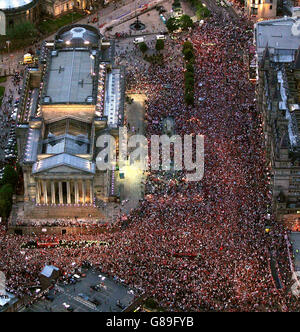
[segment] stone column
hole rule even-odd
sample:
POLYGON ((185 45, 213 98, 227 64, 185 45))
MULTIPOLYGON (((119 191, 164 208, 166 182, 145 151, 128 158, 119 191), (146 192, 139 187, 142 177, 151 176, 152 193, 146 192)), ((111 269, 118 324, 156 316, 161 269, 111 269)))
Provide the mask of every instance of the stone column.
POLYGON ((59 200, 60 204, 63 204, 63 194, 62 187, 62 183, 60 180, 59 185, 59 200))
POLYGON ((28 176, 27 172, 24 172, 24 200, 27 201, 29 200, 28 185, 28 176))
POLYGON ((40 184, 38 179, 36 182, 36 204, 40 204, 41 200, 40 189, 40 184))
POLYGON ((94 182, 90 181, 90 204, 93 204, 93 183, 94 182))
POLYGON ((67 204, 71 204, 71 192, 70 185, 70 181, 67 181, 67 204))
POLYGON ((86 202, 86 189, 85 180, 82 180, 82 197, 83 195, 82 201, 84 205, 86 202))
POLYGON ((48 200, 47 187, 47 182, 43 180, 43 188, 44 200, 44 204, 48 204, 48 200))
POLYGON ((51 181, 51 192, 52 200, 52 204, 56 204, 55 193, 55 185, 54 181, 51 181))
POLYGON ((78 182, 76 181, 74 182, 75 194, 75 204, 78 204, 79 199, 78 190, 78 182))

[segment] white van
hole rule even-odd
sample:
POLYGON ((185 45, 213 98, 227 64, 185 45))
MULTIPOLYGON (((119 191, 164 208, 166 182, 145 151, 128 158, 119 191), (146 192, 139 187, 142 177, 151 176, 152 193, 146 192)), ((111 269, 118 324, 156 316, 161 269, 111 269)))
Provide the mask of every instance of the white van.
POLYGON ((165 40, 166 39, 165 35, 157 35, 156 38, 158 40, 165 40))
POLYGON ((135 44, 139 44, 144 42, 144 37, 137 37, 139 38, 135 38, 133 42, 135 44))

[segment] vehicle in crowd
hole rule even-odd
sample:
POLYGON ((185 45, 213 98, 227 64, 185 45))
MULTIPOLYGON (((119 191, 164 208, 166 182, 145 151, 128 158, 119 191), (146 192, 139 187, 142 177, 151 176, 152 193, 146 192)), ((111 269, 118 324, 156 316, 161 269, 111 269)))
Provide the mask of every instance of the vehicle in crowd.
POLYGON ((144 37, 138 37, 134 39, 133 42, 135 44, 139 44, 145 42, 145 41, 144 37))

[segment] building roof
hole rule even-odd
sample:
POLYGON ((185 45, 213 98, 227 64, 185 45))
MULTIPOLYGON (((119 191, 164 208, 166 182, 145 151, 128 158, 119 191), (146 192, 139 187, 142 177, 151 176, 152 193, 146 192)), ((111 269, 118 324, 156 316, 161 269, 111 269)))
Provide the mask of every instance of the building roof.
POLYGON ((37 151, 40 137, 40 133, 41 133, 40 129, 34 129, 30 128, 28 134, 26 147, 25 149, 24 162, 35 162, 37 158, 37 151))
POLYGON ((12 305, 18 301, 18 299, 13 294, 6 292, 5 297, 0 297, 0 310, 1 312, 3 308, 5 309, 4 307, 12 305))
POLYGON ((55 168, 62 166, 65 166, 83 171, 88 173, 95 174, 95 163, 83 158, 72 155, 66 154, 67 153, 63 153, 61 154, 55 155, 41 160, 34 163, 32 170, 32 173, 35 174, 39 173, 55 168))
POLYGON ((72 48, 73 43, 74 44, 78 45, 85 46, 85 47, 89 45, 96 44, 99 42, 100 36, 95 32, 87 29, 87 28, 80 26, 76 26, 66 31, 62 32, 57 35, 57 40, 60 40, 65 43, 68 42, 72 48))
POLYGON ((46 276, 44 277, 50 278, 52 275, 54 271, 58 271, 60 270, 56 267, 51 265, 46 265, 48 266, 45 266, 41 273, 41 275, 46 276))
POLYGON ((271 55, 277 54, 281 58, 279 62, 290 62, 294 60, 294 52, 299 49, 300 43, 300 31, 297 24, 300 24, 300 18, 285 17, 280 19, 258 22, 256 25, 256 37, 257 53, 260 60, 267 46, 271 55))
POLYGON ((90 56, 90 52, 87 50, 75 50, 58 51, 51 58, 51 63, 49 69, 49 74, 48 81, 46 84, 45 96, 50 97, 50 104, 65 103, 79 103, 86 104, 88 97, 92 97, 93 93, 93 78, 91 74, 94 72, 95 60, 90 56))
POLYGON ((26 6, 30 4, 35 2, 35 0, 0 0, 0 9, 2 10, 11 9, 15 9, 21 7, 26 6))
POLYGON ((104 115, 107 116, 108 120, 107 122, 109 127, 118 127, 119 121, 120 111, 120 107, 122 103, 122 88, 121 84, 122 82, 121 73, 120 69, 116 68, 111 71, 107 76, 106 87, 106 91, 104 111, 104 115))

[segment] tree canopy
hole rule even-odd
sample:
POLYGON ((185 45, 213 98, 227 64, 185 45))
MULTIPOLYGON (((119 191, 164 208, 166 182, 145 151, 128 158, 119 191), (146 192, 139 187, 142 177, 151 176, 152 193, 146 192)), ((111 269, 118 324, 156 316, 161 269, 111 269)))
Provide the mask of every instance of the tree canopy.
POLYGON ((163 50, 165 45, 164 42, 164 40, 160 39, 159 38, 156 42, 156 50, 159 51, 163 50))

